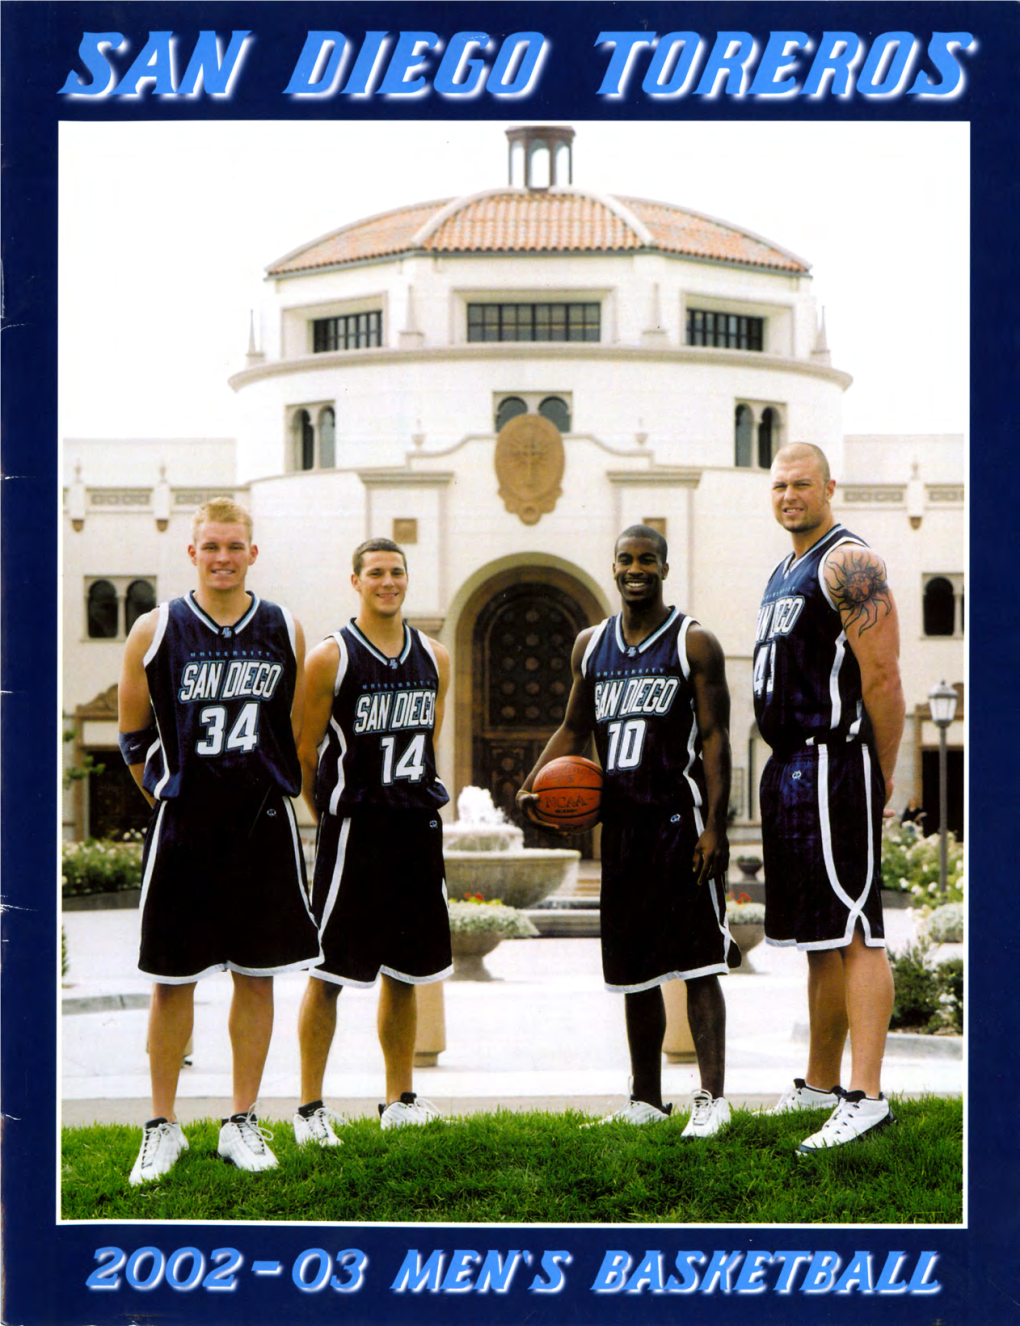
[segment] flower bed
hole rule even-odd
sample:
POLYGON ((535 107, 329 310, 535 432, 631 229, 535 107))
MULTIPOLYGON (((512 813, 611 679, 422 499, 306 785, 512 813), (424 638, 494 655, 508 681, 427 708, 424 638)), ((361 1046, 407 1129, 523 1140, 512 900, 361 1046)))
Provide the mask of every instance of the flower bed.
POLYGON ((116 893, 140 888, 141 876, 142 835, 136 831, 127 831, 120 840, 90 840, 62 844, 62 894, 65 898, 107 893, 116 893))
POLYGON ((449 901, 448 906, 451 935, 495 934, 504 939, 536 937, 539 932, 524 913, 514 908, 505 906, 499 899, 488 901, 477 895, 466 895, 463 901, 449 901))

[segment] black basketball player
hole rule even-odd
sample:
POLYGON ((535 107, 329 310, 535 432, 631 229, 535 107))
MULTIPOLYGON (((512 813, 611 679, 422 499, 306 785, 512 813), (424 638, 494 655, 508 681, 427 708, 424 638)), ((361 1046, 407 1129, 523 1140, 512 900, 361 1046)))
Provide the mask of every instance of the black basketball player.
POLYGON ((273 974, 310 967, 320 954, 316 928, 309 909, 300 843, 291 798, 301 787, 296 742, 303 702, 303 640, 300 626, 286 609, 260 599, 245 588, 247 571, 257 558, 249 513, 228 498, 203 505, 195 516, 189 554, 198 574, 196 589, 138 618, 127 640, 119 689, 120 744, 125 760, 153 810, 144 848, 139 970, 154 978, 148 1037, 153 1114, 129 1180, 133 1185, 162 1176, 188 1145, 174 1112, 181 1060, 192 1029, 195 982, 210 973, 229 969, 234 984, 229 1027, 233 1056, 233 1116, 222 1123, 218 1154, 249 1171, 276 1166, 254 1111, 273 1026, 273 974))
POLYGON ((517 796, 517 805, 537 822, 532 784, 538 771, 554 757, 582 753, 592 733, 603 770, 602 826, 601 943, 606 988, 623 993, 633 1080, 630 1104, 601 1122, 620 1121, 640 1125, 664 1121, 671 1111, 661 1098, 661 1058, 666 1019, 661 985, 672 978, 684 979, 701 1080, 683 1137, 710 1137, 730 1121, 730 1106, 724 1098, 725 1007, 718 978, 739 955, 728 934, 723 882, 728 862, 727 821, 730 782, 729 701, 722 650, 713 635, 663 599, 663 583, 668 573, 666 541, 653 529, 640 525, 627 528, 617 540, 612 573, 621 597, 622 613, 580 633, 572 652, 573 683, 563 723, 552 736, 517 796))
POLYGON ((824 453, 810 444, 791 444, 780 449, 770 470, 773 513, 792 538, 793 550, 772 573, 760 609, 754 660, 755 710, 760 732, 774 750, 762 774, 760 800, 766 882, 766 938, 807 951, 810 1040, 806 1078, 796 1079, 774 1108, 777 1113, 822 1107, 832 1110, 827 1122, 798 1147, 801 1153, 848 1142, 894 1119, 880 1088, 881 1065, 893 1001, 893 980, 886 952, 880 894, 880 835, 883 810, 892 793, 894 768, 905 718, 898 662, 898 619, 883 560, 835 520, 830 503, 835 488, 824 453), (850 1030, 851 1072, 848 1092, 840 1087, 842 1053, 850 1030))
POLYGON ((450 798, 436 771, 434 744, 441 726, 449 678, 449 656, 444 648, 404 622, 402 608, 407 588, 406 559, 398 544, 374 538, 355 549, 351 582, 359 598, 358 615, 308 653, 307 698, 300 748, 305 798, 319 824, 312 903, 320 928, 324 959, 312 972, 299 1015, 302 1105, 293 1119, 298 1144, 340 1145, 333 1125, 344 1120, 323 1103, 323 1079, 337 1020, 337 999, 343 986, 370 987, 381 974, 378 1031, 385 1062, 386 1102, 380 1108, 382 1128, 424 1124, 439 1116, 434 1106, 411 1090, 417 1013, 415 985, 440 980, 453 970, 446 902, 440 809, 450 798))

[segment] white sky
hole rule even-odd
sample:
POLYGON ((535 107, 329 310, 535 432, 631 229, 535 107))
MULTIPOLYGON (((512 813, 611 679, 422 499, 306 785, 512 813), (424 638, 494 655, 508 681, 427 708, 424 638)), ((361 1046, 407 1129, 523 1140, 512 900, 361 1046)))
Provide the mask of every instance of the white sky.
MULTIPOLYGON (((64 123, 60 135, 60 436, 67 437, 235 436, 235 399, 226 378, 244 366, 250 309, 259 303, 264 267, 290 250, 348 222, 409 203, 465 194, 507 183, 506 123, 498 122, 336 122, 64 123)), ((963 123, 575 122, 574 184, 595 190, 667 201, 729 221, 791 250, 812 265, 815 296, 824 309, 834 364, 856 379, 844 399, 846 433, 964 433, 968 413, 969 125, 963 123)))

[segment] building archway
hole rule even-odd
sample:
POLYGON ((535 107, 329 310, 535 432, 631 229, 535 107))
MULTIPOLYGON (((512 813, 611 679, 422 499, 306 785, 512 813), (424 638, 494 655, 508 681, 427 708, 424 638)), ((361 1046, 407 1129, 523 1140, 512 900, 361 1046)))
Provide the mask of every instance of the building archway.
MULTIPOLYGON (((488 788, 495 804, 512 817, 515 793, 548 739, 562 719, 571 684, 570 655, 576 634, 606 615, 601 604, 583 583, 557 568, 529 566, 503 570, 481 584, 466 603, 457 625, 456 760, 458 790, 469 784, 488 788)), ((546 837, 526 826, 526 842, 546 837)), ((578 844, 587 856, 591 853, 590 842, 578 844)))

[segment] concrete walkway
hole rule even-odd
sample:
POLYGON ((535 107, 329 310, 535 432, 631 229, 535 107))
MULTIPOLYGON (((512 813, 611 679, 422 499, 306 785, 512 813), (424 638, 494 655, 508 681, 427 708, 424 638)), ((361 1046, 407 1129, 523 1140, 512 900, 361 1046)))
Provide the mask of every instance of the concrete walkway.
MULTIPOLYGON (((444 990, 447 1047, 435 1067, 416 1069, 415 1088, 453 1116, 481 1110, 569 1109, 600 1113, 626 1099, 629 1073, 622 999, 603 990, 597 938, 542 938, 504 942, 485 960, 491 981, 447 981, 444 990)), ((64 985, 59 1068, 65 1125, 111 1122, 139 1123, 149 1116, 149 1083, 145 1050, 149 982, 136 972, 138 913, 130 911, 68 912, 64 918, 70 966, 64 985)), ((805 958, 798 952, 761 945, 751 953, 752 974, 732 974, 723 981, 728 1020, 727 1096, 735 1106, 769 1104, 804 1066, 806 1051, 805 958)), ((225 973, 203 980, 197 988, 193 1063, 181 1073, 178 1114, 184 1121, 224 1115, 230 1104, 230 1054, 226 1023, 232 981, 225 973)), ((339 1029, 327 1076, 327 1102, 350 1115, 374 1115, 383 1089, 383 1065, 375 1031, 376 991, 345 990, 341 997, 339 1029)), ((966 1069, 959 1038, 890 1037, 884 1085, 887 1094, 963 1094, 966 1069)), ((260 1116, 289 1120, 298 1089, 297 1012, 306 978, 297 973, 276 979, 276 1026, 263 1081, 260 1116)), ((698 1083, 694 1063, 664 1064, 664 1097, 681 1105, 698 1083)), ((890 946, 898 950, 915 938, 909 911, 888 911, 890 946)))

